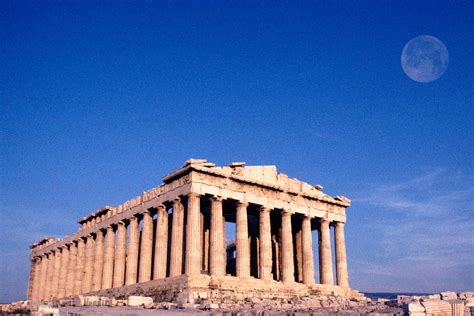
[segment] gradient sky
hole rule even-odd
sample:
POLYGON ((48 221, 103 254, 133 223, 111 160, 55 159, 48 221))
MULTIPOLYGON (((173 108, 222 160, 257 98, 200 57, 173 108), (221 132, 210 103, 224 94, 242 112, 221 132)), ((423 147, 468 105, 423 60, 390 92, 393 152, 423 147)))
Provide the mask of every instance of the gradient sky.
POLYGON ((25 298, 29 266, 29 245, 46 234, 61 237, 77 230, 76 219, 104 205, 116 205, 160 183, 162 176, 181 166, 188 157, 205 158, 220 165, 243 160, 250 164, 276 164, 281 172, 311 183, 322 183, 326 193, 351 197, 346 234, 351 287, 365 291, 413 291, 422 292, 474 290, 473 107, 473 1, 406 1, 250 2, 244 1, 216 2, 102 1, 4 1, 0 1, 0 87, 1 125, 0 302, 25 298), (400 54, 406 42, 422 33, 440 38, 449 50, 450 62, 446 72, 438 81, 422 84, 407 78, 400 65, 400 54))

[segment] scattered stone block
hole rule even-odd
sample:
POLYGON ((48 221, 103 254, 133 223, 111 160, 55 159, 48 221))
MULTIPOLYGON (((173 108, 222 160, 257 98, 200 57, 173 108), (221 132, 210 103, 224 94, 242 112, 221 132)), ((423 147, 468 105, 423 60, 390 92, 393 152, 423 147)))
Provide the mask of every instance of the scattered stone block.
POLYGON ((47 305, 40 305, 38 308, 37 315, 39 316, 46 315, 55 316, 59 316, 59 308, 55 308, 47 305))
POLYGON ((425 307, 419 302, 417 301, 412 302, 403 304, 403 310, 405 315, 414 316, 424 316, 425 314, 425 307))
POLYGON ((127 306, 134 307, 142 307, 149 308, 153 306, 153 298, 144 296, 129 296, 127 300, 127 306))
POLYGON ((215 303, 208 303, 204 305, 204 309, 209 310, 214 310, 219 308, 219 304, 215 303))
POLYGON ((423 301, 420 303, 424 306, 426 314, 427 314, 434 315, 432 314, 441 315, 451 315, 452 309, 451 304, 448 302, 444 300, 426 300, 428 301, 423 301))
POLYGON ((454 300, 458 298, 458 297, 456 292, 452 292, 446 291, 448 292, 442 292, 440 293, 442 301, 443 300, 454 300))

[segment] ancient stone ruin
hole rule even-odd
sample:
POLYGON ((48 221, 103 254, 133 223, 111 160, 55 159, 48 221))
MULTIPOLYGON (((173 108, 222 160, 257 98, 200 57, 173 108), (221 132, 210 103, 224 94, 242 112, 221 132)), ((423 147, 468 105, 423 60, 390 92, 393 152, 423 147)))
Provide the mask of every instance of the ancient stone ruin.
POLYGON ((349 287, 344 230, 346 219, 346 209, 350 204, 350 200, 342 196, 333 197, 323 193, 321 185, 311 185, 277 172, 276 166, 247 166, 243 163, 232 163, 221 168, 205 160, 190 159, 179 169, 164 177, 161 185, 115 207, 106 206, 80 219, 80 229, 75 233, 62 239, 46 237, 31 246, 31 266, 28 299, 32 301, 59 299, 83 294, 122 298, 132 295, 151 296, 155 302, 171 302, 192 303, 200 299, 292 298, 313 295, 328 295, 349 298, 361 295, 349 287), (226 243, 226 222, 235 223, 235 241, 226 243), (330 229, 334 228, 335 266, 334 279, 330 229), (319 258, 319 281, 314 278, 314 256, 319 258), (313 240, 312 233, 318 230, 318 240, 313 240), (318 253, 313 253, 313 243, 318 245, 318 253))

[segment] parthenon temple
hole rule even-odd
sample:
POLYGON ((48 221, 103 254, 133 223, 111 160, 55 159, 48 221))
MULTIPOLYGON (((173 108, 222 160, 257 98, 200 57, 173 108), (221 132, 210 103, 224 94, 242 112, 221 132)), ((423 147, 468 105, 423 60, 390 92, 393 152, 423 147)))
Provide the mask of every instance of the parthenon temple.
POLYGON ((333 197, 323 193, 321 185, 311 185, 278 172, 274 165, 251 166, 238 162, 220 167, 205 160, 189 159, 181 168, 165 176, 160 185, 117 206, 105 206, 79 220, 80 228, 74 233, 61 239, 46 236, 31 246, 31 266, 27 298, 34 301, 57 299, 88 293, 107 295, 119 295, 141 293, 154 296, 156 300, 192 302, 199 298, 238 297, 287 297, 313 294, 351 296, 359 294, 349 286, 344 228, 346 220, 346 210, 351 201, 342 195, 333 197), (225 237, 233 235, 229 227, 235 228, 235 241, 225 237))

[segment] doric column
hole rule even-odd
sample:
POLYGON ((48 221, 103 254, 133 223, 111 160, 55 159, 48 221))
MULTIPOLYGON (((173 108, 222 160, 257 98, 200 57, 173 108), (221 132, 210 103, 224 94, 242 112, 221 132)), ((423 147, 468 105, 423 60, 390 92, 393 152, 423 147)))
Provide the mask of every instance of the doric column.
POLYGON ((259 222, 259 228, 260 232, 259 240, 260 244, 259 251, 260 261, 259 259, 260 267, 260 279, 264 280, 268 280, 272 279, 271 268, 272 270, 272 260, 271 237, 270 209, 265 207, 261 207, 259 211, 260 211, 259 222))
POLYGON ((123 286, 125 278, 126 245, 126 241, 127 235, 126 237, 127 230, 124 222, 120 221, 117 225, 117 233, 116 231, 117 236, 114 262, 113 285, 114 288, 123 286))
POLYGON ((91 233, 87 237, 86 243, 85 254, 84 277, 82 285, 82 293, 87 293, 91 291, 92 289, 93 272, 94 264, 94 239, 91 233))
POLYGON ((244 202, 238 202, 236 212, 236 277, 250 277, 250 262, 249 253, 248 230, 248 226, 247 211, 248 203, 244 202))
POLYGON ((35 293, 34 295, 35 287, 35 279, 37 272, 38 269, 37 264, 37 260, 38 259, 34 258, 30 261, 30 267, 29 280, 28 287, 27 300, 34 300, 35 298, 34 299, 35 293))
POLYGON ((302 271, 303 277, 303 284, 310 285, 314 284, 314 269, 313 252, 312 245, 311 222, 311 216, 305 216, 302 223, 302 243, 303 263, 303 267, 302 271))
POLYGON ((113 281, 114 260, 115 240, 115 233, 113 227, 109 225, 106 231, 105 243, 106 243, 104 263, 103 269, 102 282, 101 289, 108 289, 112 287, 113 281))
POLYGON ((347 265, 347 261, 345 241, 344 230, 344 223, 340 222, 335 222, 335 232, 334 230, 335 238, 335 244, 336 266, 336 271, 337 285, 345 287, 349 287, 347 265))
POLYGON ((85 253, 85 245, 84 241, 81 237, 77 242, 77 255, 76 266, 75 277, 74 294, 77 295, 82 293, 82 286, 84 275, 85 253))
POLYGON ((45 298, 45 287, 47 275, 47 256, 42 254, 41 259, 40 275, 39 280, 39 285, 37 297, 37 300, 41 300, 45 298))
POLYGON ((302 277, 303 271, 303 267, 302 240, 302 233, 301 229, 297 229, 294 235, 295 251, 295 255, 296 263, 295 268, 296 272, 295 274, 297 277, 296 282, 302 282, 303 280, 303 275, 302 277))
POLYGON ((223 222, 222 197, 213 197, 211 200, 210 229, 210 248, 209 250, 210 262, 209 266, 211 275, 221 276, 225 275, 225 249, 223 246, 223 222))
POLYGON ((173 202, 172 228, 171 244, 170 259, 170 277, 177 276, 182 274, 183 244, 184 220, 184 209, 180 199, 176 198, 173 202))
POLYGON ((66 280, 68 272, 69 252, 68 246, 66 244, 62 249, 61 257, 60 270, 59 283, 58 294, 57 298, 62 298, 66 296, 66 280))
POLYGON ((46 277, 44 285, 44 299, 48 300, 51 298, 53 278, 54 270, 54 254, 55 253, 51 252, 46 255, 48 256, 47 260, 46 277))
POLYGON ((152 257, 153 245, 153 219, 151 214, 149 210, 145 210, 143 214, 143 224, 141 236, 140 255, 139 278, 139 282, 146 282, 151 280, 152 257))
POLYGON ((127 252, 126 269, 126 279, 125 284, 127 285, 137 283, 138 263, 139 240, 140 234, 139 223, 137 218, 134 215, 130 220, 129 229, 130 227, 129 235, 127 252))
POLYGON ((61 252, 59 248, 58 248, 54 250, 54 269, 52 282, 51 287, 51 294, 50 292, 51 297, 58 298, 59 281, 61 266, 61 252))
POLYGON ((199 227, 200 223, 200 195, 195 193, 190 193, 187 195, 188 199, 187 215, 186 236, 186 258, 185 273, 189 276, 200 274, 201 270, 201 252, 200 229, 199 227))
POLYGON ((168 215, 167 208, 162 204, 158 206, 155 239, 155 243, 154 264, 153 279, 159 279, 166 278, 167 262, 167 256, 168 234, 168 215))
POLYGON ((69 257, 67 269, 66 281, 65 296, 69 296, 73 295, 74 291, 75 277, 75 273, 77 258, 77 247, 76 243, 73 242, 69 244, 69 257))
POLYGON ((320 266, 320 278, 322 284, 326 284, 333 285, 334 283, 333 278, 332 261, 330 241, 330 230, 329 221, 326 219, 321 219, 320 224, 319 244, 320 266))
POLYGON ((42 263, 42 258, 40 257, 36 257, 35 260, 35 268, 33 284, 32 295, 32 300, 37 301, 39 300, 40 288, 41 271, 42 263))
POLYGON ((281 220, 282 230, 281 237, 282 241, 281 250, 282 270, 281 274, 283 282, 294 282, 294 268, 293 245, 293 241, 291 219, 291 213, 285 209, 281 214, 281 220))
POLYGON ((94 266, 92 288, 93 291, 99 291, 102 287, 102 280, 104 260, 104 238, 102 230, 98 230, 96 233, 95 247, 94 266))

